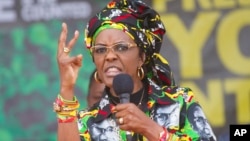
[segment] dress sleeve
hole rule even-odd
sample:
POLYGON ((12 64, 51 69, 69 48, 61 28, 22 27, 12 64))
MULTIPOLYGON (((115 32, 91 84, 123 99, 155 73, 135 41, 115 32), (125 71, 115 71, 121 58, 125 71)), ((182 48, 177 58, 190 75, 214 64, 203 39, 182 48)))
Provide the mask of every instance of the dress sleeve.
POLYGON ((216 138, 212 129, 201 106, 199 104, 195 99, 192 90, 188 88, 182 88, 181 92, 180 90, 179 92, 179 96, 183 98, 177 98, 180 100, 182 99, 182 109, 180 115, 180 126, 178 130, 172 129, 168 129, 170 133, 170 136, 169 140, 173 140, 190 141, 190 140, 195 141, 216 141, 216 138))
POLYGON ((78 117, 79 117, 78 124, 79 133, 81 141, 91 141, 91 139, 90 134, 88 130, 87 123, 90 118, 91 116, 92 118, 92 112, 86 111, 80 111, 78 117))

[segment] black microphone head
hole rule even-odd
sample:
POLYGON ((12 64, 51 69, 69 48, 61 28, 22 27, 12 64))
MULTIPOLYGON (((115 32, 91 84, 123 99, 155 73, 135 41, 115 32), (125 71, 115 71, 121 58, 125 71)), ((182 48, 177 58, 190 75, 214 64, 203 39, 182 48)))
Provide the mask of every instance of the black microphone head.
POLYGON ((123 73, 121 74, 119 74, 114 77, 113 82, 113 87, 116 94, 119 95, 125 93, 131 94, 133 90, 134 85, 133 82, 133 81, 130 75, 123 73))

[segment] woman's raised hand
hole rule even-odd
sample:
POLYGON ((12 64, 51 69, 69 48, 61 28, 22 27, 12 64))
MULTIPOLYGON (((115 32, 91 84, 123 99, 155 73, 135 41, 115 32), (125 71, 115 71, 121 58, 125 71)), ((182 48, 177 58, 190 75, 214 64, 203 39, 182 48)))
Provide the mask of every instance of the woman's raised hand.
POLYGON ((62 23, 62 30, 58 41, 57 60, 58 65, 60 74, 60 78, 61 94, 67 92, 73 93, 74 85, 76 82, 78 75, 79 70, 82 64, 82 55, 80 54, 76 56, 70 56, 70 52, 73 48, 79 36, 79 32, 76 30, 74 34, 74 36, 67 44, 67 34, 68 32, 67 25, 66 23, 62 23))

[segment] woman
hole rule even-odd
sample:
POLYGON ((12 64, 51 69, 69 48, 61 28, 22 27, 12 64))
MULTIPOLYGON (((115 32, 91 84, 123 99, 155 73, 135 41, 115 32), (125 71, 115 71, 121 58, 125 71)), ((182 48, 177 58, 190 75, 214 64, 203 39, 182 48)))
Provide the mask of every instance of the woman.
MULTIPOLYGON (((104 94, 101 100, 90 109, 77 112, 79 106, 79 102, 74 95, 74 85, 75 85, 82 59, 81 55, 70 57, 69 53, 76 41, 79 35, 77 30, 74 36, 66 45, 67 27, 63 22, 58 48, 58 63, 60 72, 61 84, 60 92, 54 104, 54 109, 57 113, 58 119, 58 140, 68 140, 73 141, 80 140, 109 141, 128 140, 139 141, 192 140, 200 140, 202 136, 199 132, 193 129, 188 117, 193 111, 188 108, 196 102, 192 92, 189 88, 181 88, 175 85, 172 73, 167 62, 159 53, 165 29, 158 13, 142 2, 141 1, 123 0, 118 1, 113 0, 90 20, 87 27, 85 37, 86 46, 90 51, 97 70, 95 74, 95 80, 106 85, 104 94), (113 88, 113 79, 117 74, 125 73, 130 75, 134 84, 132 93, 130 96, 130 103, 119 104, 119 99, 113 88), (161 121, 166 119, 166 123, 161 121)), ((208 140, 215 140, 213 135, 208 140)))

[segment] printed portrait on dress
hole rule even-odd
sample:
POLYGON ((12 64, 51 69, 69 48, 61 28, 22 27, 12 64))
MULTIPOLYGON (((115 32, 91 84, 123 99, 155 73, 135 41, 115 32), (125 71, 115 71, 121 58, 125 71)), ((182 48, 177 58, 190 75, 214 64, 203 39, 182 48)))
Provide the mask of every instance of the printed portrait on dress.
POLYGON ((101 122, 99 123, 94 123, 91 125, 89 130, 91 135, 92 140, 97 141, 119 141, 120 139, 119 130, 114 120, 110 119, 106 119, 101 122))
POLYGON ((194 104, 190 106, 188 110, 189 112, 188 116, 188 120, 189 120, 194 130, 199 134, 201 138, 200 140, 202 141, 206 141, 215 140, 215 136, 213 132, 212 133, 212 129, 207 120, 204 113, 201 108, 199 104, 194 103, 194 104))
POLYGON ((157 107, 153 116, 154 121, 155 121, 160 125, 166 128, 170 127, 174 127, 178 126, 179 122, 180 112, 180 105, 177 101, 176 103, 170 105, 166 105, 157 107))

